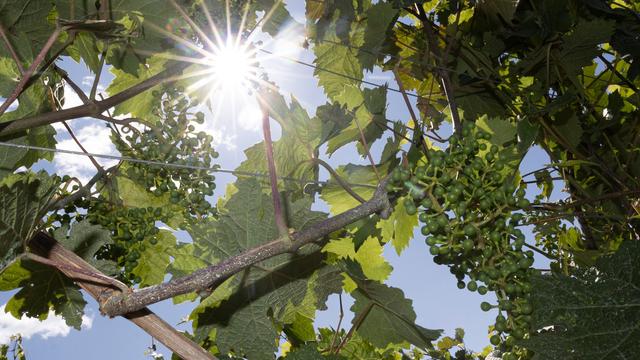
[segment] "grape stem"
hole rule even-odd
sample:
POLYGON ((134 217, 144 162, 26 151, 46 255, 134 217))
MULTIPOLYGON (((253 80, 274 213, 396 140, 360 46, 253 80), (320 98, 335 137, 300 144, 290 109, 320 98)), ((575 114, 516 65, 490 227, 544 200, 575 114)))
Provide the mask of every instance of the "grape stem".
POLYGON ((266 155, 268 166, 269 176, 271 188, 271 194, 273 201, 275 222, 280 236, 283 237, 288 237, 289 232, 282 207, 280 193, 278 189, 278 180, 273 151, 273 145, 270 127, 270 118, 268 106, 259 95, 258 100, 260 104, 262 112, 262 124, 266 155))

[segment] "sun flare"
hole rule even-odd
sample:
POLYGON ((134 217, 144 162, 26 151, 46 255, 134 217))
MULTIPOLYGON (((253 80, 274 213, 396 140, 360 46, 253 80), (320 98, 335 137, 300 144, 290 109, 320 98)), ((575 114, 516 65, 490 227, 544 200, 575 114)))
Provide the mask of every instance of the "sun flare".
POLYGON ((210 78, 210 83, 215 83, 224 90, 234 90, 228 88, 249 88, 256 81, 258 69, 255 54, 244 47, 231 41, 226 41, 223 46, 216 48, 211 56, 207 59, 210 63, 209 67, 211 71, 210 78))
POLYGON ((295 57, 302 49, 302 30, 297 23, 288 24, 282 28, 277 36, 268 38, 258 27, 265 23, 273 13, 275 7, 263 15, 252 28, 246 28, 248 12, 244 13, 237 26, 232 26, 228 3, 227 8, 226 26, 213 20, 205 2, 201 2, 202 13, 206 18, 208 28, 199 26, 182 11, 184 24, 188 25, 198 37, 198 41, 184 36, 179 32, 159 27, 155 29, 180 45, 184 52, 180 54, 165 54, 166 58, 194 64, 179 77, 189 80, 190 84, 186 87, 185 96, 196 99, 200 104, 199 110, 205 112, 208 121, 201 125, 203 131, 213 131, 230 136, 237 134, 237 130, 259 131, 262 121, 263 107, 270 105, 261 98, 267 92, 277 90, 270 78, 280 76, 291 76, 290 69, 275 65, 274 58, 283 57, 295 57), (269 71, 265 71, 265 64, 270 67, 269 71))

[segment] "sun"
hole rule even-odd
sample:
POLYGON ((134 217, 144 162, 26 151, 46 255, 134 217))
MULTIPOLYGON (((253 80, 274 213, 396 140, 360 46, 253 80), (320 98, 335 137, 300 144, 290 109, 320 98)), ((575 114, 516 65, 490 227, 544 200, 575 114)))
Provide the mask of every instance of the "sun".
POLYGON ((272 15, 276 7, 264 14, 251 29, 247 28, 248 6, 236 26, 232 26, 228 0, 226 4, 227 18, 225 27, 213 20, 205 2, 199 3, 209 28, 198 26, 177 3, 173 3, 182 16, 183 25, 179 20, 180 26, 188 26, 197 35, 197 39, 181 36, 182 33, 170 28, 152 27, 177 43, 182 52, 162 54, 169 59, 194 64, 177 78, 181 81, 186 80, 188 84, 183 95, 198 102, 198 111, 203 111, 209 120, 202 125, 204 130, 214 130, 220 132, 236 132, 239 126, 242 130, 260 131, 264 112, 269 110, 269 104, 263 99, 264 93, 278 90, 269 79, 272 75, 292 74, 287 70, 281 69, 265 71, 264 66, 275 57, 282 55, 294 55, 293 49, 301 47, 295 45, 295 41, 289 41, 300 35, 300 30, 294 26, 283 28, 278 37, 268 38, 257 27, 272 15), (264 49, 273 45, 275 52, 264 49))
POLYGON ((215 84, 213 87, 219 90, 230 91, 249 88, 258 80, 258 68, 255 53, 247 48, 246 44, 240 44, 231 40, 227 40, 220 46, 214 48, 211 55, 207 57, 208 64, 210 71, 209 79, 209 84, 215 84))

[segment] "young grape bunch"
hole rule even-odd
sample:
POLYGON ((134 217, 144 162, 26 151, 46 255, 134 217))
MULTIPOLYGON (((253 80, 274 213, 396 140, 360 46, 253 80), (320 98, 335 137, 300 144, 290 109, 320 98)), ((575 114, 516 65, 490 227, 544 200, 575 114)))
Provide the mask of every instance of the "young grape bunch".
POLYGON ((110 230, 114 243, 102 248, 97 255, 100 259, 115 260, 122 269, 121 279, 139 283, 141 279, 136 274, 135 270, 145 249, 158 243, 158 221, 167 224, 192 217, 202 218, 216 214, 206 197, 214 194, 215 178, 208 169, 215 168, 214 160, 218 155, 214 149, 212 136, 202 131, 197 131, 195 125, 203 123, 205 114, 194 111, 198 104, 183 96, 183 89, 166 85, 159 91, 155 91, 153 95, 162 100, 155 112, 158 121, 145 120, 141 123, 145 126, 126 126, 120 129, 113 128, 112 139, 117 149, 123 156, 137 159, 169 164, 184 165, 197 168, 182 168, 135 162, 123 162, 113 174, 97 184, 98 195, 89 199, 79 199, 70 210, 77 208, 87 209, 86 215, 79 215, 110 230), (135 191, 144 192, 140 198, 151 199, 145 204, 124 203, 122 198, 118 196, 121 186, 125 184, 135 183, 135 191))
POLYGON ((525 249, 525 236, 519 228, 524 217, 522 210, 531 206, 525 196, 525 187, 516 183, 514 166, 510 164, 511 148, 491 144, 489 134, 477 128, 473 122, 466 122, 460 135, 453 135, 446 150, 430 149, 425 155, 425 160, 415 166, 394 169, 388 190, 392 192, 408 193, 404 205, 408 214, 417 214, 422 225, 421 231, 436 263, 449 266, 451 273, 456 276, 459 288, 484 295, 491 291, 495 292, 499 303, 482 302, 481 307, 483 311, 499 310, 490 342, 503 351, 503 359, 517 359, 523 351, 514 347, 515 341, 526 337, 531 330, 531 314, 533 310, 529 298, 533 259, 533 252, 525 249))

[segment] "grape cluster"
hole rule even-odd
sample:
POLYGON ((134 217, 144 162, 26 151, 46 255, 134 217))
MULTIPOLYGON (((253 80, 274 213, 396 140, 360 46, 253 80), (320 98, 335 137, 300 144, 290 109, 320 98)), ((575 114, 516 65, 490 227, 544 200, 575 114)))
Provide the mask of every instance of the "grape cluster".
MULTIPOLYGON (((114 133, 113 138, 117 148, 123 155, 142 159, 174 164, 208 168, 214 167, 213 160, 219 156, 213 148, 213 137, 203 131, 197 131, 194 123, 203 124, 205 115, 200 111, 192 114, 190 110, 198 104, 194 101, 190 100, 181 93, 182 89, 171 88, 165 89, 161 105, 155 112, 163 121, 141 132, 132 130, 123 138, 114 133)), ((205 197, 213 194, 215 187, 215 177, 207 170, 198 170, 186 168, 176 168, 135 163, 128 166, 126 173, 129 178, 144 186, 148 190, 158 196, 169 193, 171 202, 186 208, 191 215, 205 215, 212 209, 205 197)), ((159 97, 160 93, 156 91, 154 95, 159 97)))
POLYGON ((520 210, 530 205, 526 198, 524 185, 519 187, 514 184, 513 170, 505 165, 508 161, 508 150, 489 143, 490 135, 467 122, 460 134, 452 136, 449 141, 449 147, 444 151, 433 149, 427 151, 425 163, 394 170, 388 191, 396 193, 408 193, 404 205, 409 214, 419 213, 419 221, 424 224, 421 229, 436 263, 448 265, 458 280, 458 287, 484 295, 489 291, 494 291, 498 299, 497 306, 483 301, 480 308, 485 312, 495 308, 499 309, 490 343, 505 350, 503 360, 518 358, 513 347, 515 340, 523 338, 530 330, 532 307, 529 301, 530 279, 533 272, 533 252, 523 250, 525 235, 517 228, 525 217, 520 210))
POLYGON ((98 251, 97 257, 117 261, 124 269, 124 273, 128 275, 130 280, 137 282, 141 281, 133 275, 132 271, 138 264, 141 252, 145 251, 146 246, 158 244, 157 236, 159 229, 155 226, 156 220, 167 222, 169 215, 161 209, 152 207, 142 208, 128 208, 114 205, 102 199, 90 203, 89 220, 111 230, 114 243, 98 251))
MULTIPOLYGON (((140 257, 147 247, 158 243, 158 222, 169 223, 178 216, 185 218, 215 216, 215 210, 205 198, 214 194, 215 178, 207 169, 178 168, 145 163, 125 162, 119 167, 120 176, 124 176, 158 198, 158 206, 125 206, 118 195, 113 191, 119 178, 107 178, 98 185, 98 195, 88 199, 80 199, 66 209, 67 213, 78 208, 87 209, 86 214, 76 214, 76 221, 85 218, 110 230, 114 243, 103 247, 97 254, 97 258, 116 261, 123 270, 121 279, 140 282, 134 271, 138 265, 140 257), (163 198, 169 200, 170 204, 164 203, 163 198)), ((204 113, 190 111, 198 104, 183 95, 184 89, 168 86, 153 93, 160 101, 154 113, 159 120, 155 123, 143 120, 144 127, 124 126, 120 132, 113 130, 112 139, 117 149, 123 156, 157 162, 184 165, 211 169, 216 167, 213 162, 218 155, 212 145, 213 137, 203 131, 197 131, 195 125, 204 123, 204 113)), ((65 214, 62 219, 66 220, 69 215, 65 214)))

